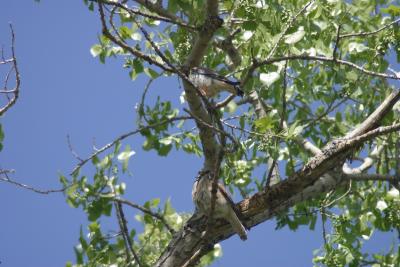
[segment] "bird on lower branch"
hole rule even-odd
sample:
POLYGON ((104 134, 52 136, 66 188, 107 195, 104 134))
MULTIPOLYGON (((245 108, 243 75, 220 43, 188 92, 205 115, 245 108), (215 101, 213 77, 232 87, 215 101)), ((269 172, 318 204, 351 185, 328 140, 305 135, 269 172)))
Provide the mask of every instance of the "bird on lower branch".
MULTIPOLYGON (((247 232, 245 227, 239 218, 241 216, 240 211, 237 210, 234 203, 228 193, 225 189, 224 186, 218 183, 218 184, 215 202, 215 207, 214 211, 212 215, 216 220, 221 218, 229 222, 234 230, 239 236, 243 241, 247 239, 247 232)), ((212 192, 212 186, 213 180, 212 176, 209 171, 205 173, 200 173, 195 182, 193 186, 192 195, 193 200, 197 210, 201 215, 208 216, 210 211, 211 206, 212 192)))

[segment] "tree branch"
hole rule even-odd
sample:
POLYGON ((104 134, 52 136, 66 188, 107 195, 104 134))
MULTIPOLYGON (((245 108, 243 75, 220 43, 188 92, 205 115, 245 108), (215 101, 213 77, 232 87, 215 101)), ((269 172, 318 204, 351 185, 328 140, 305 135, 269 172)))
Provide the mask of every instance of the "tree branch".
POLYGON ((346 179, 356 181, 383 181, 396 182, 400 179, 394 175, 373 174, 363 173, 351 173, 349 174, 345 174, 344 177, 346 179))
POLYGON ((167 222, 165 218, 161 215, 152 211, 152 210, 146 208, 142 206, 125 199, 120 198, 118 197, 119 198, 114 198, 113 200, 139 210, 155 218, 160 221, 161 221, 171 234, 174 234, 175 232, 175 231, 167 222))
POLYGON ((144 266, 140 261, 140 260, 135 250, 134 250, 131 238, 130 238, 127 226, 127 222, 124 215, 121 203, 120 203, 116 201, 115 204, 116 212, 121 233, 124 240, 125 245, 127 253, 127 260, 128 266, 130 265, 130 261, 132 257, 132 255, 134 259, 138 265, 140 267, 144 266))
POLYGON ((175 117, 170 119, 149 125, 141 127, 133 131, 124 134, 118 137, 111 142, 107 144, 93 153, 87 158, 79 162, 76 166, 71 172, 70 175, 72 175, 76 174, 79 169, 89 161, 91 160, 98 155, 108 149, 112 147, 119 142, 125 139, 126 138, 136 134, 146 129, 151 129, 174 121, 181 120, 192 119, 191 117, 187 116, 178 116, 180 117, 175 117))
POLYGON ((46 190, 38 189, 33 187, 16 181, 9 178, 7 174, 8 173, 3 170, 1 170, 0 174, 2 174, 6 176, 4 177, 0 177, 0 181, 6 182, 28 190, 32 191, 39 194, 44 194, 46 195, 52 193, 60 193, 65 191, 66 189, 67 188, 56 189, 52 189, 46 190))
POLYGON ((132 55, 142 59, 152 65, 153 64, 159 67, 165 71, 171 72, 175 72, 170 67, 166 66, 149 56, 131 47, 124 42, 112 35, 108 28, 105 20, 105 16, 102 4, 100 2, 99 5, 99 12, 102 25, 102 33, 115 44, 119 46, 132 54, 132 55))
MULTIPOLYGON (((161 15, 161 16, 151 14, 143 12, 136 8, 132 7, 128 7, 125 5, 119 2, 110 1, 104 0, 97 0, 95 1, 99 2, 112 6, 117 7, 127 12, 131 15, 138 15, 155 20, 158 20, 177 25, 185 28, 191 31, 197 30, 195 29, 197 28, 188 24, 178 17, 173 15, 173 14, 168 13, 170 14, 166 16, 161 15)), ((167 13, 163 12, 161 12, 165 15, 167 13)), ((151 3, 147 1, 150 5, 153 4, 151 3)), ((158 12, 154 12, 154 13, 159 14, 158 12)), ((150 8, 147 9, 151 10, 150 8)))
POLYGON ((400 18, 399 18, 390 23, 374 31, 368 32, 351 33, 340 35, 340 38, 359 37, 365 37, 367 36, 376 34, 390 27, 391 26, 400 22, 400 18))
POLYGON ((389 79, 400 80, 400 76, 396 75, 392 75, 384 73, 376 72, 364 69, 364 68, 359 66, 354 63, 345 60, 337 59, 333 57, 314 56, 308 55, 302 54, 304 55, 296 55, 284 56, 268 59, 262 61, 256 62, 253 65, 254 70, 262 66, 267 65, 278 62, 289 60, 305 60, 314 61, 329 62, 347 66, 356 69, 365 74, 372 76, 389 79))
POLYGON ((382 151, 383 150, 383 146, 381 145, 379 146, 377 145, 368 157, 364 158, 363 163, 359 166, 355 168, 351 168, 346 162, 343 166, 343 167, 342 171, 346 174, 359 174, 367 170, 372 167, 379 155, 382 151))

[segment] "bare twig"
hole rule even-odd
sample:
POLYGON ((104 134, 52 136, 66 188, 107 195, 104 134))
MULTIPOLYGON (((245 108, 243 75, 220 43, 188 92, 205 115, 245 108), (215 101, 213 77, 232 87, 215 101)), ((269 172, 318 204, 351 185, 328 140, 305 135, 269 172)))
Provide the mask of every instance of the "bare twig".
POLYGON ((75 151, 72 146, 71 139, 70 140, 70 136, 68 133, 67 137, 67 141, 68 147, 73 156, 79 161, 81 162, 83 161, 75 151))
POLYGON ((38 189, 33 187, 16 181, 9 178, 6 173, 1 173, 6 176, 4 177, 0 177, 0 181, 6 182, 17 186, 34 192, 39 194, 43 194, 46 195, 52 193, 61 193, 65 191, 66 189, 67 188, 56 189, 52 189, 46 190, 38 189))
MULTIPOLYGON (((12 24, 10 24, 11 35, 12 39, 12 43, 11 47, 12 57, 11 59, 3 60, 0 64, 0 65, 5 64, 12 63, 13 67, 11 68, 14 70, 15 74, 15 86, 12 90, 7 90, 5 87, 4 90, 9 91, 13 92, 13 96, 8 102, 5 106, 0 109, 0 116, 2 115, 10 108, 15 104, 19 96, 20 82, 20 75, 17 62, 15 51, 15 36, 12 24)), ((5 84, 7 84, 9 76, 8 77, 8 74, 6 79, 5 84)))

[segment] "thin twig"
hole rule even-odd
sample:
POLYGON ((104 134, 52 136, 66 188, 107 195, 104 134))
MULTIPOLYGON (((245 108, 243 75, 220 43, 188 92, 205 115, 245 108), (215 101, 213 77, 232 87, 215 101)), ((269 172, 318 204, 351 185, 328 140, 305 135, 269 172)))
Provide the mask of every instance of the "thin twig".
POLYGON ((271 58, 275 53, 278 46, 283 39, 286 34, 290 28, 297 19, 315 0, 311 0, 313 1, 310 1, 303 6, 287 24, 285 28, 281 33, 278 39, 275 43, 267 57, 267 60, 271 58))
POLYGON ((15 87, 10 91, 13 91, 13 97, 4 107, 0 109, 0 116, 3 114, 10 108, 15 104, 19 96, 20 80, 20 75, 17 62, 15 51, 15 36, 12 24, 9 24, 11 32, 12 41, 11 50, 12 54, 12 58, 11 59, 2 61, 0 64, 5 64, 9 62, 13 64, 13 68, 15 72, 15 87))
POLYGON ((215 108, 218 109, 223 107, 229 104, 229 102, 233 100, 235 98, 235 94, 230 94, 227 98, 220 102, 215 105, 215 108))
POLYGON ((395 75, 391 75, 384 73, 377 72, 371 71, 359 66, 356 64, 345 60, 337 59, 336 59, 332 57, 314 56, 308 55, 302 54, 304 55, 295 55, 285 56, 268 59, 258 62, 254 65, 255 69, 265 65, 268 65, 273 63, 278 62, 289 60, 307 60, 312 61, 331 62, 347 66, 356 69, 365 74, 378 77, 397 80, 400 80, 400 76, 395 75))
POLYGON ((161 221, 171 234, 175 234, 175 230, 168 224, 166 220, 163 216, 148 209, 131 201, 124 199, 117 197, 119 198, 114 198, 114 200, 120 203, 127 205, 131 207, 139 210, 161 221))
POLYGON ((143 130, 150 129, 169 123, 179 120, 183 120, 192 119, 192 117, 188 116, 178 116, 180 117, 175 117, 170 119, 149 125, 141 127, 133 131, 124 134, 115 139, 101 148, 97 150, 93 153, 87 158, 83 160, 78 164, 76 166, 71 172, 71 175, 75 174, 81 167, 89 161, 91 160, 99 154, 112 147, 119 142, 125 139, 126 138, 136 134, 142 131, 143 130))
POLYGON ((99 7, 100 18, 102 25, 102 31, 104 35, 114 43, 116 44, 127 51, 128 51, 133 55, 144 60, 150 64, 153 64, 168 72, 175 72, 170 68, 159 62, 151 57, 147 55, 142 53, 142 52, 131 47, 121 40, 116 38, 115 36, 111 34, 108 28, 105 20, 105 16, 102 4, 98 3, 99 7))
POLYGON ((222 135, 227 137, 231 140, 234 145, 233 151, 234 150, 239 146, 239 145, 235 138, 226 132, 218 128, 217 127, 206 122, 201 119, 193 114, 192 112, 185 108, 183 110, 186 112, 193 118, 198 122, 206 127, 211 129, 216 132, 222 134, 222 135))
MULTIPOLYGON (((125 218, 121 203, 120 203, 116 201, 115 204, 116 212, 121 232, 124 240, 127 253, 127 257, 128 261, 130 261, 131 256, 130 255, 131 253, 139 267, 143 266, 136 252, 133 247, 132 241, 129 235, 129 232, 127 226, 127 222, 125 218)), ((129 263, 128 262, 128 267, 129 265, 129 263)))
POLYGON ((155 20, 158 20, 173 24, 186 28, 191 31, 195 31, 196 27, 192 26, 181 20, 177 20, 170 18, 165 17, 163 16, 159 16, 143 12, 136 8, 130 8, 126 6, 121 3, 117 2, 102 0, 98 0, 98 1, 108 5, 118 7, 124 10, 134 17, 136 16, 134 15, 138 15, 155 20))
POLYGON ((81 162, 83 161, 75 151, 72 146, 71 139, 70 140, 70 136, 71 135, 67 134, 67 141, 68 147, 73 156, 79 161, 81 162))
POLYGON ((337 58, 336 53, 339 45, 340 37, 341 24, 340 23, 337 29, 337 32, 335 44, 332 55, 333 59, 336 59, 337 58))
POLYGON ((351 33, 340 35, 340 38, 358 37, 363 37, 376 34, 388 28, 393 25, 398 23, 399 21, 400 23, 400 18, 399 18, 394 21, 374 31, 368 32, 351 33))
POLYGON ((40 194, 44 194, 46 195, 52 193, 60 193, 64 192, 67 188, 55 189, 44 190, 38 189, 33 187, 16 181, 9 178, 6 173, 1 173, 3 174, 7 177, 0 177, 0 181, 6 182, 17 186, 40 194))

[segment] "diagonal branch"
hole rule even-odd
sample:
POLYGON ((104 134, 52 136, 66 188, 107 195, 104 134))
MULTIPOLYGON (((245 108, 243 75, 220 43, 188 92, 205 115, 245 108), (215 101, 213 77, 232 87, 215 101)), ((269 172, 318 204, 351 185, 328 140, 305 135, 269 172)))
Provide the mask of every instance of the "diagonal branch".
POLYGON ((385 115, 392 109, 393 105, 399 101, 400 99, 400 90, 395 90, 387 97, 386 98, 376 110, 360 125, 355 129, 346 135, 346 138, 351 138, 359 135, 366 132, 371 129, 375 128, 380 122, 385 115))
POLYGON ((72 175, 76 174, 79 169, 89 161, 91 160, 98 155, 108 149, 112 147, 119 142, 123 140, 144 130, 149 129, 155 128, 162 125, 176 121, 180 120, 184 120, 191 119, 191 117, 187 116, 179 116, 156 123, 150 125, 144 126, 132 131, 119 136, 111 142, 107 144, 93 153, 87 158, 79 162, 76 166, 71 172, 70 174, 72 175))
POLYGON ((390 23, 374 31, 368 32, 351 33, 340 35, 340 38, 359 37, 365 37, 367 36, 376 34, 390 27, 391 26, 400 22, 400 18, 398 18, 390 23))
MULTIPOLYGON (((300 202, 317 196, 334 189, 341 180, 346 179, 344 175, 339 172, 335 177, 331 175, 325 175, 337 170, 337 166, 341 166, 350 153, 364 142, 380 135, 389 133, 400 129, 400 123, 390 126, 377 128, 373 130, 369 127, 365 127, 361 123, 361 128, 358 132, 358 136, 336 140, 329 143, 319 152, 316 148, 309 149, 318 153, 313 157, 298 171, 286 179, 272 186, 267 190, 255 194, 249 198, 242 201, 237 205, 238 209, 242 212, 246 219, 246 226, 252 227, 269 219, 279 212, 284 210, 300 202)), ((158 261, 155 266, 179 266, 196 251, 201 247, 199 241, 201 238, 198 234, 205 230, 206 224, 206 220, 197 220, 191 219, 188 223, 189 226, 181 230, 174 238, 158 261)), ((212 245, 228 238, 234 233, 228 223, 224 222, 220 222, 215 225, 211 234, 212 238, 212 245)), ((371 121, 382 120, 385 115, 389 112, 395 103, 392 99, 397 97, 390 96, 377 108, 380 112, 373 112, 365 121, 371 121)))

